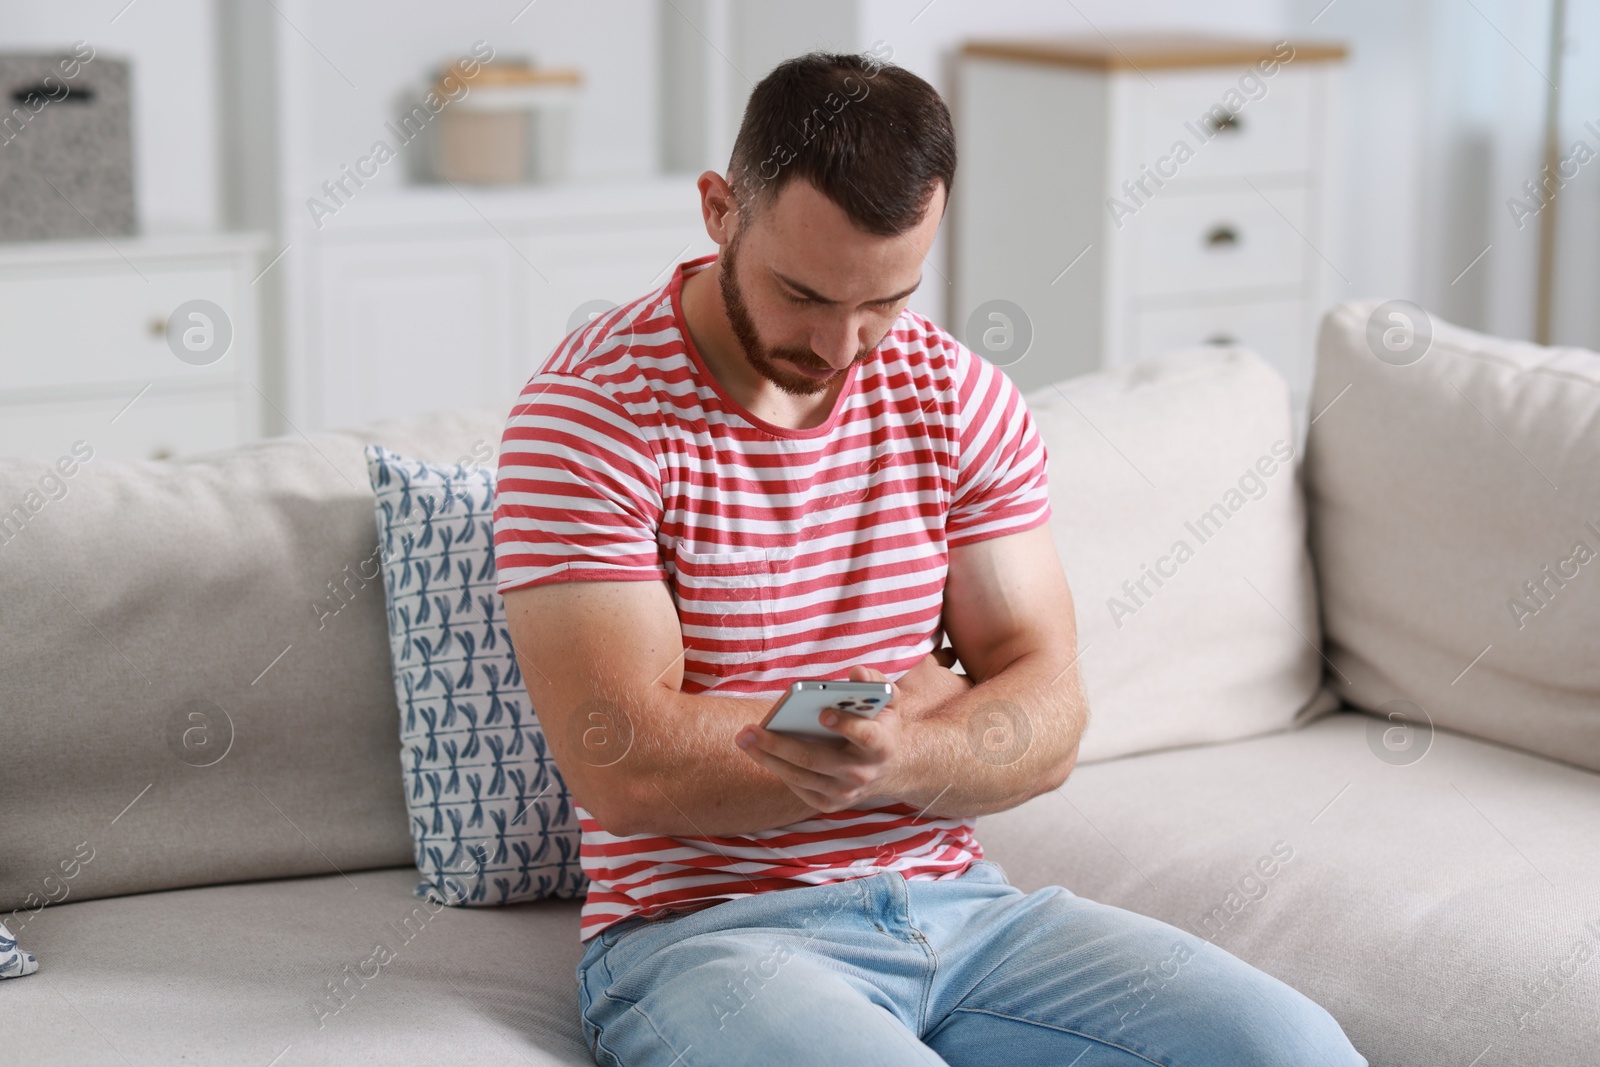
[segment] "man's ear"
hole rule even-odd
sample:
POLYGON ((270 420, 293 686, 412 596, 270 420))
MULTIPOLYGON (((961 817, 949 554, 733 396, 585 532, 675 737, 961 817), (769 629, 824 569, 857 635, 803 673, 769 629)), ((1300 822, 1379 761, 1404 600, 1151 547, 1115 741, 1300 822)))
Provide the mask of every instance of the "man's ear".
POLYGON ((733 191, 724 177, 709 169, 699 177, 697 184, 701 196, 703 220, 709 237, 720 247, 725 246, 732 240, 739 213, 733 191))

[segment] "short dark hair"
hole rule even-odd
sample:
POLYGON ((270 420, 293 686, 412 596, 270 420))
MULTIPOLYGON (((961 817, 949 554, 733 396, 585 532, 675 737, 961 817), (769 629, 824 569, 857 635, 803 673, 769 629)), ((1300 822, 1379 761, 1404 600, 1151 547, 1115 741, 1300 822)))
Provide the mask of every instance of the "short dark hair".
POLYGON ((803 177, 842 209, 857 227, 877 235, 898 235, 921 221, 937 183, 942 183, 948 197, 956 166, 956 144, 949 110, 933 86, 906 69, 880 60, 873 55, 813 52, 784 61, 763 78, 752 90, 732 152, 728 176, 737 201, 749 217, 791 181, 803 177))

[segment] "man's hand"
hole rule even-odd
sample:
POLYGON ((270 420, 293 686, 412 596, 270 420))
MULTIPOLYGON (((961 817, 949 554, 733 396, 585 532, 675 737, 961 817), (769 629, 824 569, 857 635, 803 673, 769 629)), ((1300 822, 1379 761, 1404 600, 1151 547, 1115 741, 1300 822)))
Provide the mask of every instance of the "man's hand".
MULTIPOLYGON (((899 758, 903 725, 916 720, 971 687, 971 680, 948 669, 948 663, 954 662, 953 649, 927 656, 892 685, 891 701, 872 718, 831 710, 821 715, 821 724, 842 736, 844 744, 809 741, 773 732, 754 724, 742 728, 734 739, 748 756, 783 780, 798 797, 816 810, 829 813, 861 806, 866 799, 896 796, 896 773, 902 770, 899 758)), ((889 681, 879 670, 858 665, 849 671, 849 681, 889 681)))

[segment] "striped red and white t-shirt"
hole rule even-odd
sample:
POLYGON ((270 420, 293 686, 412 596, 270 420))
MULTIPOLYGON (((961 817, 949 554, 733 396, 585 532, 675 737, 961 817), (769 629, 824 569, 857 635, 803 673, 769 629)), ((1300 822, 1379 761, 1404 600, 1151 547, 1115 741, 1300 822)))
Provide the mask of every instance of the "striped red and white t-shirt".
MULTIPOLYGON (((685 649, 682 692, 776 699, 794 680, 845 679, 852 664, 871 665, 895 681, 942 642, 941 614, 949 548, 1034 528, 1048 521, 1047 452, 1018 391, 1006 376, 923 317, 906 310, 871 357, 852 367, 828 420, 812 429, 786 429, 752 416, 721 387, 695 350, 680 312, 682 280, 715 260, 709 257, 681 264, 663 288, 595 319, 566 338, 524 388, 504 430, 493 519, 499 593, 564 580, 666 581, 677 606, 685 649)), ((920 817, 916 808, 897 802, 833 813, 741 836, 616 836, 606 832, 580 804, 581 864, 591 883, 581 917, 581 941, 635 913, 653 917, 764 891, 834 882, 896 869, 909 879, 954 878, 983 855, 970 819, 920 817)))

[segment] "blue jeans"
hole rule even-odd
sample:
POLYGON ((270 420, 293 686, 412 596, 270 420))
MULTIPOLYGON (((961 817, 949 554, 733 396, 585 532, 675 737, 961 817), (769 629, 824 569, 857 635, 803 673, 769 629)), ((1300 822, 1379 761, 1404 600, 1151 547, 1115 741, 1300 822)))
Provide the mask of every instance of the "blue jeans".
POLYGON ((980 860, 956 879, 911 881, 892 871, 832 884, 770 891, 652 920, 632 916, 591 937, 577 971, 584 1036, 601 1067, 773 1064, 1107 1067, 1257 1067, 1367 1067, 1330 1014, 1305 996, 1203 939, 1147 916, 1084 899, 1057 885, 1024 894, 993 861, 980 860))

